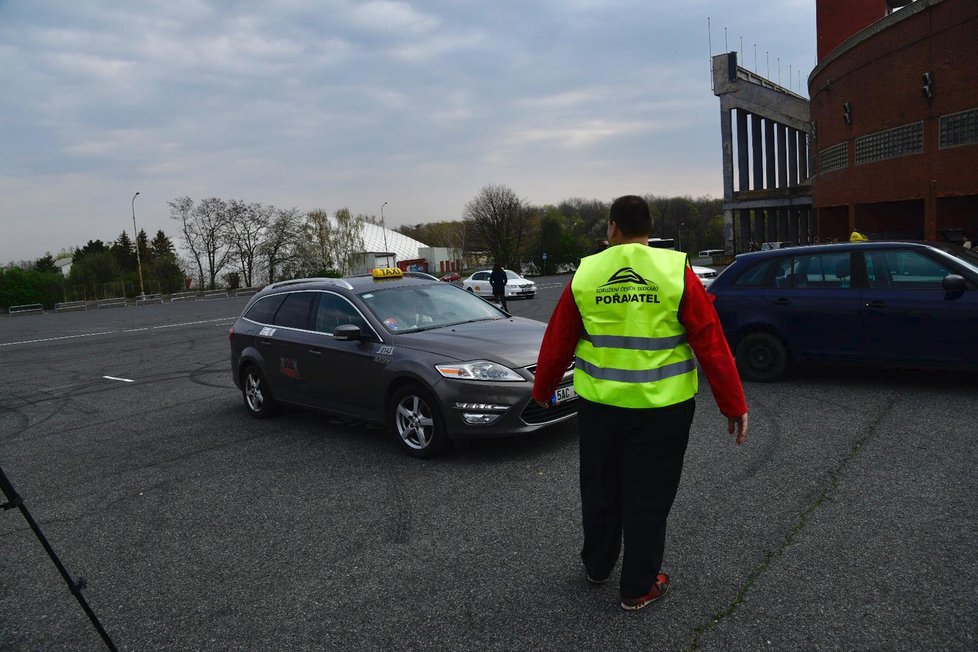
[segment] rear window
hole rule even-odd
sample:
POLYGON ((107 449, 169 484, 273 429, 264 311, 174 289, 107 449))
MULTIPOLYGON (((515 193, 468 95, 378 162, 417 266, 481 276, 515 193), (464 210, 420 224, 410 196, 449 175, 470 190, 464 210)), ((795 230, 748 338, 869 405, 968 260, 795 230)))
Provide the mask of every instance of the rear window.
POLYGON ((309 329, 312 303, 316 295, 311 292, 296 292, 289 294, 276 313, 274 319, 273 325, 299 329, 309 329))
POLYGON ((734 285, 738 287, 763 287, 769 275, 769 271, 773 261, 767 260, 758 263, 744 270, 735 281, 734 285))
POLYGON ((244 316, 245 318, 258 323, 265 324, 271 324, 275 313, 286 296, 285 294, 278 294, 264 297, 256 301, 249 309, 244 316))

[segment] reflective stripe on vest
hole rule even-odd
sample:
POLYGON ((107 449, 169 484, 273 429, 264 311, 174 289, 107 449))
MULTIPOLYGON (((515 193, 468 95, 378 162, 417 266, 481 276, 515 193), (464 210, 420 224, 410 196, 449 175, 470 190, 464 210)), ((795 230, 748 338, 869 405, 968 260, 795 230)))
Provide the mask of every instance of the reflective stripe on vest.
POLYGON ((677 318, 685 282, 686 255, 680 252, 652 248, 639 244, 616 245, 583 260, 572 281, 571 290, 584 322, 584 333, 578 343, 574 375, 575 389, 583 398, 604 404, 633 408, 663 407, 687 400, 696 394, 698 381, 695 364, 685 329, 677 318))

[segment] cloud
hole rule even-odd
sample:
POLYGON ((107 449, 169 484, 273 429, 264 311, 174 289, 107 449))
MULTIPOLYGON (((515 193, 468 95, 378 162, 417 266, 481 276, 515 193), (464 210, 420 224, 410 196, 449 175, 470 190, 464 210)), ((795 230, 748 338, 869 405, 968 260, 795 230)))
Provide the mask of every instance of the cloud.
POLYGON ((793 2, 727 4, 714 0, 669 3, 644 0, 499 0, 492 2, 361 0, 242 0, 230 3, 207 0, 147 0, 143 2, 16 0, 0 4, 0 140, 5 146, 0 162, 0 225, 25 225, 0 242, 0 262, 117 235, 129 216, 132 193, 141 191, 136 206, 140 226, 174 232, 166 202, 179 196, 236 198, 280 205, 377 214, 381 201, 389 201, 391 224, 458 218, 466 203, 487 183, 503 183, 536 202, 555 202, 570 196, 607 198, 621 192, 720 193, 718 100, 710 93, 706 16, 712 16, 715 45, 723 28, 772 41, 761 46, 788 62, 814 60, 814 13, 793 2))

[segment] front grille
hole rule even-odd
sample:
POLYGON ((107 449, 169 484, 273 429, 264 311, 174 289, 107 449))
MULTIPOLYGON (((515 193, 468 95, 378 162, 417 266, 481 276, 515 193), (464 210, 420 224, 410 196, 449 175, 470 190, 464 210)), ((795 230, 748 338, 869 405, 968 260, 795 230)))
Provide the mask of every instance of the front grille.
MULTIPOLYGON (((576 412, 577 408, 577 398, 575 398, 555 406, 544 408, 540 407, 535 401, 531 400, 523 410, 521 417, 527 424, 538 424, 556 420, 565 416, 576 412)), ((561 387, 569 386, 571 383, 561 383, 561 387)))
POLYGON ((552 421, 576 412, 577 408, 577 399, 575 398, 565 403, 547 408, 541 408, 535 401, 531 401, 523 411, 521 416, 524 421, 529 424, 538 424, 552 421))

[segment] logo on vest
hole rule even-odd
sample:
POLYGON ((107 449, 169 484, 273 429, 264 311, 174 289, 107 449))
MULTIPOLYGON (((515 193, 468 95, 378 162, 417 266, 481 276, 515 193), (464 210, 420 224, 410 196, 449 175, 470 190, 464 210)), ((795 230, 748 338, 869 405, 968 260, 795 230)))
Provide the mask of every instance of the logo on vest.
POLYGON ((620 269, 610 276, 608 281, 596 289, 595 305, 601 304, 642 303, 648 303, 659 304, 659 299, 657 294, 658 288, 655 283, 645 278, 630 267, 620 269))
POLYGON ((626 267, 620 269, 614 273, 602 287, 618 284, 627 283, 632 283, 644 286, 651 284, 648 281, 630 267, 626 267))

